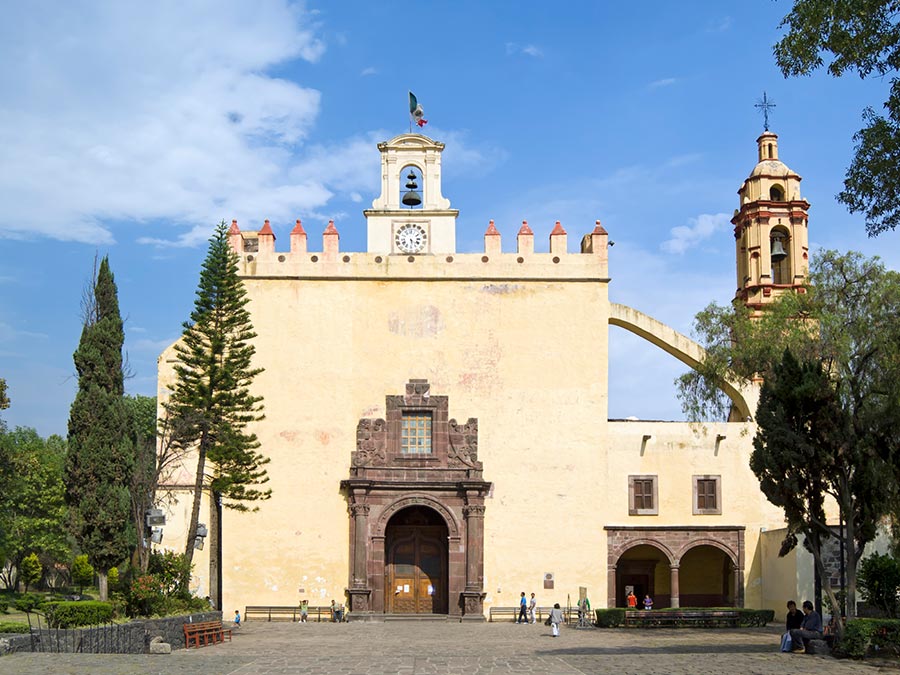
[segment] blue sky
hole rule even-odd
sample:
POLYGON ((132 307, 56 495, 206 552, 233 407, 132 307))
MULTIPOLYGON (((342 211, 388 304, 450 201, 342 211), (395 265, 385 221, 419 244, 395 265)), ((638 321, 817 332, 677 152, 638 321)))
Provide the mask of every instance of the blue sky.
MULTIPOLYGON (((803 196, 811 202, 810 245, 882 255, 889 267, 900 268, 899 232, 867 240, 862 221, 835 202, 865 105, 879 108, 887 93, 886 81, 815 77, 784 80, 770 52, 789 1, 548 2, 180 2, 120 3, 111 1, 6 3, 0 27, 0 364, 13 404, 3 415, 8 424, 34 426, 41 434, 64 433, 76 385, 71 357, 80 336, 80 299, 95 253, 110 256, 126 326, 130 393, 155 394, 156 357, 178 334, 191 309, 207 238, 216 222, 236 218, 244 228, 258 229, 268 217, 283 248, 294 219, 301 218, 316 249, 326 222, 334 217, 344 250, 365 249, 364 210, 378 193, 379 167, 375 143, 408 130, 406 91, 413 90, 426 111, 426 134, 445 143, 443 192, 459 210, 458 250, 479 251, 489 219, 494 219, 510 251, 521 220, 527 219, 543 247, 556 219, 569 231, 571 250, 599 218, 612 236, 610 295, 689 334, 693 315, 711 301, 727 302, 735 293, 734 247, 729 218, 737 203, 736 191, 757 162, 755 140, 764 125, 754 105, 765 90, 776 103, 770 126, 779 136, 781 159, 803 176, 803 196)), ((610 417, 681 419, 672 381, 684 369, 678 362, 623 330, 611 328, 610 417)))

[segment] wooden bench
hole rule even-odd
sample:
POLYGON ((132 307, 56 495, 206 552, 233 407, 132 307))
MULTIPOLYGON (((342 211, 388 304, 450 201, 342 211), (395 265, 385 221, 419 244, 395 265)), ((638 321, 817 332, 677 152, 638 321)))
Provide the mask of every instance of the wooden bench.
POLYGON ((192 644, 196 647, 204 646, 221 642, 226 638, 231 642, 232 636, 232 630, 224 628, 221 621, 209 621, 207 622, 199 622, 185 623, 183 626, 185 641, 185 647, 190 648, 192 644))
MULTIPOLYGON (((270 622, 275 621, 300 621, 301 611, 300 606, 245 606, 244 619, 248 621, 254 618, 270 622)), ((308 621, 315 615, 317 622, 328 621, 332 620, 331 606, 309 606, 307 610, 308 621)))
POLYGON ((625 615, 625 627, 672 627, 691 626, 711 628, 736 627, 740 625, 740 612, 729 610, 626 610, 625 615))

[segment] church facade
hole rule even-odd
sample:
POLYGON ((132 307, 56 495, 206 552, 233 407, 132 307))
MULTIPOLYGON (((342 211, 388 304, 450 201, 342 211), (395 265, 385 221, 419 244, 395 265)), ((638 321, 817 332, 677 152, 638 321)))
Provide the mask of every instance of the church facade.
MULTIPOLYGON (((234 222, 229 235, 249 296, 256 346, 254 393, 264 397, 266 419, 255 425, 274 495, 251 514, 225 511, 222 522, 223 608, 338 601, 348 606, 350 619, 378 620, 392 614, 436 613, 480 622, 491 606, 514 606, 521 591, 535 593, 541 606, 574 599, 585 586, 594 606, 624 606, 627 589, 654 597, 655 607, 702 606, 782 607, 785 598, 811 595, 812 564, 803 551, 776 558, 784 527, 781 512, 767 503, 749 467, 757 391, 726 383, 734 411, 731 421, 699 424, 608 419, 609 326, 630 330, 691 366, 704 356, 699 345, 647 315, 609 300, 608 234, 598 221, 573 242, 559 221, 547 232, 549 251, 535 252, 533 229, 524 221, 514 242, 504 242, 491 220, 480 252, 456 252, 456 211, 441 191, 441 143, 418 134, 404 134, 380 145, 383 191, 366 212, 367 251, 342 251, 338 229, 330 222, 316 251, 298 220, 283 250, 267 220, 259 231, 242 230, 234 222)), ((734 218, 738 299, 760 309, 782 292, 802 287, 808 262, 807 203, 799 195, 800 178, 778 159, 777 137, 768 131, 758 139, 758 162, 742 186, 734 218)), ((166 479, 172 494, 163 544, 178 550, 185 539, 195 467, 189 458, 166 479)), ((159 397, 164 401, 173 380, 174 349, 170 346, 159 359, 159 397)), ((209 594, 208 547, 195 553, 194 589, 209 594)))

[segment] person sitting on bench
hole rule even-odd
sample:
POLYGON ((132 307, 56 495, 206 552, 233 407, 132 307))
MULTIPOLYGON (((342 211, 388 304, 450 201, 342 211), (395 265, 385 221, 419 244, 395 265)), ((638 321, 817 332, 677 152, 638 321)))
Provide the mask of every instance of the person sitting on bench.
POLYGON ((821 616, 815 611, 811 602, 807 600, 803 602, 802 608, 805 615, 799 629, 792 629, 790 632, 792 647, 792 651, 805 651, 807 641, 814 639, 823 639, 823 626, 821 616))

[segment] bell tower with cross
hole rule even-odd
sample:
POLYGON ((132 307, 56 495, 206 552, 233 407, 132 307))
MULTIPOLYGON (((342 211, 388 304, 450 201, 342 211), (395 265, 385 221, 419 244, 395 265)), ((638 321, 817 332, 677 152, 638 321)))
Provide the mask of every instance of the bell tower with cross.
POLYGON ((407 133, 377 145, 381 155, 381 171, 382 187, 381 194, 364 213, 367 220, 367 251, 373 253, 408 255, 455 254, 456 242, 455 232, 458 210, 450 209, 450 202, 441 194, 441 154, 445 145, 420 134, 407 133))
POLYGON ((758 162, 739 190, 740 208, 735 210, 731 221, 734 227, 737 275, 736 299, 756 310, 761 310, 785 292, 803 292, 808 272, 808 217, 809 203, 801 197, 800 188, 801 177, 779 160, 778 136, 768 129, 769 108, 775 106, 765 96, 757 106, 765 113, 765 130, 757 139, 758 162))

